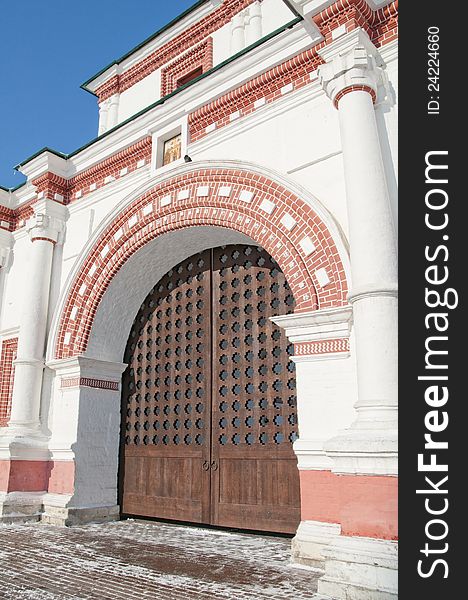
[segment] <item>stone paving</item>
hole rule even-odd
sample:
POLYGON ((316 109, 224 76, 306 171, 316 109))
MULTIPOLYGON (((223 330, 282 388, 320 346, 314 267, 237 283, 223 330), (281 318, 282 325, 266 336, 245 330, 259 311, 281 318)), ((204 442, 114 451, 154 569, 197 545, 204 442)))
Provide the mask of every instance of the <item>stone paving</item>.
POLYGON ((246 534, 192 527, 129 520, 119 522, 68 528, 60 528, 41 524, 7 525, 0 526, 0 598, 10 600, 81 600, 88 599, 111 600, 143 599, 186 600, 255 600, 266 599, 287 600, 319 599, 315 594, 317 587, 317 574, 312 570, 290 565, 290 539, 246 534))

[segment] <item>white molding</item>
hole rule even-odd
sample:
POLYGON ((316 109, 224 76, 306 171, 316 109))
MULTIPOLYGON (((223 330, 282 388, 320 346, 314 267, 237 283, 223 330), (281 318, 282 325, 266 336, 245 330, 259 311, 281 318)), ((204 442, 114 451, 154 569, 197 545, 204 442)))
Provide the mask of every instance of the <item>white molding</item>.
POLYGON ((271 319, 275 324, 284 329, 287 337, 293 343, 297 343, 319 341, 336 338, 349 338, 352 319, 352 306, 342 307, 281 316, 271 317, 271 319))
POLYGON ((0 331, 0 339, 3 341, 7 340, 12 339, 18 336, 20 331, 20 327, 19 325, 17 326, 8 328, 0 331))
POLYGON ((81 377, 101 379, 106 379, 110 378, 120 383, 122 374, 128 366, 124 363, 116 363, 94 359, 82 356, 59 360, 53 360, 46 363, 46 366, 56 372, 57 376, 61 378, 68 377, 81 377))

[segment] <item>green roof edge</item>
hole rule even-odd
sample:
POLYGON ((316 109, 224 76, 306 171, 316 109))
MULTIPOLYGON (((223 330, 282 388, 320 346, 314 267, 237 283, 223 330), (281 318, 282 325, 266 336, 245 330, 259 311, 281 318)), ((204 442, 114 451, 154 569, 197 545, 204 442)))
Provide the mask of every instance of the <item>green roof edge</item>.
POLYGON ((148 37, 132 49, 100 70, 100 71, 91 77, 80 86, 80 88, 95 96, 95 94, 86 88, 86 86, 113 66, 119 64, 134 53, 172 27, 191 13, 209 1, 210 0, 198 0, 198 1, 172 20, 167 24, 148 37))

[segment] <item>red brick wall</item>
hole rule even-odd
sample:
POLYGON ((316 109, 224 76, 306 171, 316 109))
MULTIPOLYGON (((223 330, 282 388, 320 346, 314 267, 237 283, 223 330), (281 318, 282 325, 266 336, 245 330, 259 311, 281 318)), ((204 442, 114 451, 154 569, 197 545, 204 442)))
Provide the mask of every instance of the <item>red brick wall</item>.
POLYGON ((0 427, 7 425, 10 416, 12 395, 13 391, 14 369, 13 362, 16 358, 18 343, 18 338, 3 340, 0 361, 0 427))

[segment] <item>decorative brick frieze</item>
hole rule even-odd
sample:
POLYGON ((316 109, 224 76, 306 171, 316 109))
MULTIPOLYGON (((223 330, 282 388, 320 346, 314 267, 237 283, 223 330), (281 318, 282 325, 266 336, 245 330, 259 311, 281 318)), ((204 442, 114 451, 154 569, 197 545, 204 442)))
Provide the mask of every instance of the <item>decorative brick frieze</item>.
POLYGON ((6 426, 10 416, 14 376, 14 360, 16 359, 18 344, 18 338, 12 338, 3 341, 0 359, 0 427, 6 426))
POLYGON ((294 344, 295 352, 295 356, 312 356, 341 353, 349 353, 350 349, 349 338, 341 338, 339 339, 333 339, 316 341, 294 344))
POLYGON ((117 93, 122 93, 147 76, 178 56, 182 53, 201 41, 226 24, 237 14, 256 1, 254 0, 230 0, 222 3, 218 8, 146 57, 120 75, 115 75, 95 91, 100 103, 117 93))
POLYGON ((32 181, 32 182, 36 189, 38 198, 42 199, 43 198, 57 201, 66 205, 68 197, 68 183, 66 179, 51 172, 47 172, 32 181))
POLYGON ((210 37, 200 44, 192 48, 161 71, 161 97, 166 95, 177 89, 179 81, 200 67, 203 73, 207 71, 213 67, 213 39, 210 37))
POLYGON ((314 49, 309 49, 273 68, 197 110, 189 116, 190 135, 193 142, 207 135, 207 127, 216 124, 216 130, 231 123, 231 115, 237 112, 242 116, 246 116, 259 108, 284 96, 282 92, 286 85, 293 84, 296 90, 303 87, 311 82, 310 74, 324 62, 314 49), (257 103, 261 100, 261 104, 257 103))
POLYGON ((152 143, 151 137, 147 136, 129 147, 112 155, 104 160, 74 176, 69 179, 65 179, 49 171, 32 182, 37 191, 37 197, 32 199, 15 209, 0 206, 0 227, 10 231, 14 231, 25 226, 27 222, 34 214, 34 206, 37 201, 43 199, 49 199, 61 204, 69 204, 106 185, 110 182, 116 180, 133 172, 142 164, 147 164, 151 161, 152 143))
POLYGON ((388 5, 377 10, 373 10, 365 0, 339 0, 319 13, 313 19, 327 43, 331 43, 333 39, 333 32, 339 27, 344 26, 347 33, 359 27, 366 31, 374 45, 378 47, 396 39, 398 24, 398 0, 394 1, 388 5))
POLYGON ((96 189, 103 187, 106 183, 106 179, 110 177, 117 179, 127 175, 136 170, 139 162, 144 159, 147 163, 151 161, 152 141, 151 136, 148 136, 125 149, 113 155, 101 162, 70 178, 68 182, 68 189, 69 201, 72 202, 88 194, 92 185, 96 185, 96 189))
POLYGON ((340 306, 347 304, 347 284, 344 268, 337 248, 325 224, 307 203, 275 182, 256 173, 229 169, 212 169, 189 172, 157 185, 131 204, 107 227, 86 258, 70 289, 62 314, 54 356, 60 359, 79 355, 85 353, 97 308, 112 279, 124 263, 137 251, 157 236, 183 228, 197 226, 218 226, 240 231, 248 235, 268 251, 277 261, 287 278, 295 297, 297 312, 340 306), (325 288, 316 288, 313 273, 326 266, 330 282, 325 288), (264 201, 274 196, 276 208, 272 214, 262 213, 259 208, 264 201), (300 244, 306 235, 312 239, 316 250, 309 254, 305 253, 300 244), (297 222, 291 231, 282 221, 287 213, 297 222), (247 190, 253 193, 250 203, 241 199, 247 190), (231 190, 229 198, 221 194, 228 184, 231 190), (162 200, 171 196, 172 202, 163 206, 162 200), (200 188, 207 189, 206 195, 198 196, 200 188), (154 211, 145 210, 151 202, 154 211), (181 190, 189 192, 181 196, 177 194, 181 190))
POLYGON ((119 391, 119 382, 115 381, 110 381, 91 378, 81 377, 71 377, 69 378, 63 378, 61 381, 61 389, 67 389, 81 387, 87 387, 97 389, 113 391, 119 391))

